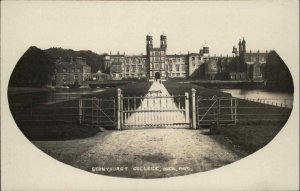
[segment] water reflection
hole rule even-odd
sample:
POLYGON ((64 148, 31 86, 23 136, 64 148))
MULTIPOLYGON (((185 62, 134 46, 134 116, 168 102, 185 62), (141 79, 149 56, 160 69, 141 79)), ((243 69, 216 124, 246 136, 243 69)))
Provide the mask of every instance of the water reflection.
POLYGON ((293 103, 293 94, 291 93, 277 92, 265 90, 257 89, 250 90, 248 89, 220 89, 220 91, 228 93, 231 93, 232 96, 238 98, 252 100, 264 103, 276 105, 276 104, 279 106, 286 106, 290 108, 292 107, 293 103))

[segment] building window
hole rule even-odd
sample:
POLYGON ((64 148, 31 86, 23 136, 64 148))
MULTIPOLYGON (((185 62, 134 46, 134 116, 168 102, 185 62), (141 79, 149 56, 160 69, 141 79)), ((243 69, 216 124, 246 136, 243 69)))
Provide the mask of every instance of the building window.
POLYGON ((159 69, 159 64, 155 64, 155 69, 159 69))
POLYGON ((74 80, 78 80, 78 75, 74 75, 74 80))
POLYGON ((120 73, 121 71, 121 64, 113 64, 111 67, 111 71, 116 73, 120 73))
POLYGON ((179 71, 179 65, 177 63, 176 67, 176 71, 179 71))
POLYGON ((186 66, 184 65, 182 65, 182 71, 185 71, 186 70, 186 66))
POLYGON ((172 70, 172 65, 170 63, 169 68, 170 73, 172 70))
POLYGON ((130 68, 129 70, 129 66, 126 66, 126 72, 129 72, 130 68))
POLYGON ((138 67, 139 72, 140 71, 142 71, 142 66, 140 64, 138 67))
POLYGON ((192 57, 192 61, 195 61, 195 57, 192 57))
POLYGON ((80 70, 81 69, 76 69, 76 73, 77 71, 79 74, 80 70))
POLYGON ((73 67, 71 70, 72 74, 73 73, 75 69, 73 67))
POLYGON ((134 64, 132 67, 132 72, 135 72, 136 70, 136 66, 134 64))
POLYGON ((176 76, 180 76, 180 73, 177 73, 176 76))
POLYGON ((66 69, 62 69, 63 72, 66 72, 66 69))
POLYGON ((67 77, 66 75, 63 75, 63 79, 64 81, 68 78, 67 77))

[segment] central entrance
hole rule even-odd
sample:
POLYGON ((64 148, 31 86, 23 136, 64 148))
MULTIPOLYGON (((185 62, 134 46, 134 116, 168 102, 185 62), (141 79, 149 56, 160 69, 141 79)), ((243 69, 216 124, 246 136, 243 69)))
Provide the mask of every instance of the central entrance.
POLYGON ((155 78, 156 80, 160 79, 160 72, 156 72, 155 74, 155 78))

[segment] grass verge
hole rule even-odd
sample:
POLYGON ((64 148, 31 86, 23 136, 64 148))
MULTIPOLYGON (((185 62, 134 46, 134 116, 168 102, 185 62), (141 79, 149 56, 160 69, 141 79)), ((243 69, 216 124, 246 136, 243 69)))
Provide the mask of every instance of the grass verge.
POLYGON ((279 132, 282 128, 284 126, 280 125, 260 125, 256 124, 258 125, 245 125, 227 126, 223 126, 219 128, 219 133, 224 135, 227 136, 230 141, 235 145, 241 148, 241 149, 249 154, 251 154, 260 149, 269 143, 279 132))

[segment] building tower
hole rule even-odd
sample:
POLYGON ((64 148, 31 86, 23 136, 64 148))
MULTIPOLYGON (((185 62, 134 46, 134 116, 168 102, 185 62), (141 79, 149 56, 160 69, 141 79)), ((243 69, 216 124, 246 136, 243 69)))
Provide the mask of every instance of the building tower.
POLYGON ((149 52, 153 47, 153 40, 152 36, 148 35, 146 37, 146 51, 148 56, 149 52))
POLYGON ((242 43, 240 38, 238 45, 239 47, 239 53, 238 51, 239 55, 242 54, 243 50, 243 48, 242 43))
POLYGON ((167 38, 163 33, 160 37, 160 48, 165 51, 166 51, 167 47, 167 38))
POLYGON ((243 52, 245 55, 246 51, 246 42, 243 36, 242 46, 243 48, 243 52))

